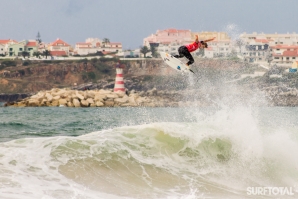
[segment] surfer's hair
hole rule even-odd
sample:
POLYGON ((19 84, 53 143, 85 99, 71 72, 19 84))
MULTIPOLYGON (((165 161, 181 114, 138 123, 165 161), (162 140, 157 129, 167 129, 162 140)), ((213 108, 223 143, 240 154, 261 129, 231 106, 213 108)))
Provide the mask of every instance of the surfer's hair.
POLYGON ((200 42, 202 46, 203 45, 206 47, 204 48, 208 48, 208 46, 207 42, 202 41, 200 42))

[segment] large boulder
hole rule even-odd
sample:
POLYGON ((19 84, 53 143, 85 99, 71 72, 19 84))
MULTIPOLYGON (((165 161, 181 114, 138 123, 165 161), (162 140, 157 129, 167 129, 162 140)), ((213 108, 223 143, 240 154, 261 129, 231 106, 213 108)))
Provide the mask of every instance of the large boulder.
POLYGON ((111 94, 107 94, 106 97, 109 99, 115 99, 119 97, 116 93, 109 93, 111 94))
POLYGON ((77 91, 76 92, 76 97, 81 100, 84 100, 85 99, 83 95, 77 91))
POLYGON ((51 106, 59 106, 59 101, 57 100, 53 100, 51 104, 51 106))
POLYGON ((96 92, 94 99, 95 101, 99 101, 98 100, 102 102, 106 99, 107 99, 106 95, 105 94, 97 93, 96 92))
POLYGON ((75 108, 76 107, 81 107, 80 101, 77 99, 73 99, 73 102, 72 102, 75 108))
POLYGON ((53 99, 54 101, 58 101, 60 98, 60 96, 58 95, 54 96, 53 99))
POLYGON ((59 99, 58 102, 59 100, 59 105, 63 105, 66 106, 67 104, 67 100, 65 99, 59 99))
POLYGON ((104 90, 102 89, 98 91, 100 94, 109 94, 113 92, 109 90, 104 90))
POLYGON ((116 102, 108 100, 104 102, 104 105, 107 107, 113 107, 115 103, 116 102))
POLYGON ((104 103, 100 101, 96 101, 95 104, 97 107, 103 107, 104 105, 104 103))
POLYGON ((86 100, 81 100, 81 106, 84 107, 88 107, 89 106, 89 102, 86 100))
POLYGON ((94 98, 97 92, 92 90, 89 91, 89 90, 85 92, 86 94, 86 98, 94 98))
POLYGON ((114 102, 117 104, 123 104, 129 102, 129 97, 126 95, 125 94, 122 98, 118 98, 114 99, 114 102))
POLYGON ((92 98, 88 98, 86 101, 91 105, 92 104, 94 104, 94 100, 92 98))
POLYGON ((40 105, 39 100, 32 98, 34 99, 29 99, 28 102, 28 106, 32 107, 36 107, 40 105))
POLYGON ((47 100, 47 101, 51 102, 53 100, 53 96, 49 93, 46 93, 45 96, 47 100))

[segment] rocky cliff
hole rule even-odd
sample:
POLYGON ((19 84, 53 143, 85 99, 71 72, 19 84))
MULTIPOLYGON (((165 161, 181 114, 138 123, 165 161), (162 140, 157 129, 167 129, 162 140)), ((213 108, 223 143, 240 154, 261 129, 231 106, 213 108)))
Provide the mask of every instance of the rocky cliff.
MULTIPOLYGON (((243 73, 252 73, 257 70, 259 70, 258 66, 248 64, 233 60, 218 60, 200 59, 196 61, 192 68, 197 74, 191 76, 178 73, 165 65, 161 60, 153 60, 149 59, 145 60, 121 61, 124 72, 124 76, 125 86, 128 92, 134 91, 138 93, 151 91, 155 89, 158 93, 153 99, 160 100, 165 97, 165 104, 171 104, 167 102, 199 103, 201 105, 209 105, 221 103, 228 104, 236 102, 240 104, 254 103, 252 105, 289 106, 298 106, 296 82, 297 78, 297 74, 283 74, 283 79, 269 78, 270 70, 263 77, 255 78, 246 78, 238 81, 234 81, 243 73), (169 97, 171 92, 178 94, 178 97, 169 97)), ((116 60, 106 60, 94 59, 92 60, 45 62, 37 61, 25 66, 20 63, 15 66, 7 67, 0 74, 0 92, 4 93, 0 99, 3 101, 19 101, 23 98, 27 97, 28 93, 36 93, 43 90, 48 91, 54 88, 65 88, 82 91, 87 90, 111 90, 114 86, 116 60), (17 93, 27 93, 27 94, 15 94, 17 93)))

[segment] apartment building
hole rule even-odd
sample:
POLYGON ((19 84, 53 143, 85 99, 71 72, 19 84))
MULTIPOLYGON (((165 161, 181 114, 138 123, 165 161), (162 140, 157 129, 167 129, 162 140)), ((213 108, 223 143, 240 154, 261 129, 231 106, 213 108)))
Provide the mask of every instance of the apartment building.
POLYGON ((227 33, 221 32, 192 32, 189 30, 165 29, 167 30, 159 30, 154 34, 151 35, 143 40, 144 46, 148 46, 153 45, 157 47, 157 51, 162 52, 167 52, 171 54, 177 54, 178 48, 182 45, 184 45, 195 41, 195 35, 199 35, 199 40, 206 40, 211 38, 216 37, 216 40, 208 43, 209 48, 204 50, 198 50, 192 53, 195 55, 200 56, 210 57, 208 58, 217 57, 228 56, 232 50, 231 45, 230 38, 227 33))
POLYGON ((0 40, 0 54, 5 55, 8 53, 8 47, 9 45, 19 43, 16 41, 11 39, 8 39, 4 40, 0 40))
POLYGON ((244 33, 240 35, 240 40, 239 45, 240 51, 243 56, 245 61, 252 62, 266 62, 274 64, 284 64, 291 63, 295 60, 298 60, 297 52, 298 44, 298 34, 294 33, 290 34, 291 33, 283 34, 273 34, 257 33, 255 32, 251 34, 244 33))
POLYGON ((167 44, 174 43, 179 43, 181 44, 186 43, 190 41, 192 36, 191 34, 191 30, 181 30, 170 28, 172 29, 160 30, 156 30, 158 31, 154 34, 151 34, 151 35, 143 39, 143 45, 149 47, 150 45, 150 43, 162 43, 164 44, 169 43, 167 44))
POLYGON ((7 51, 7 55, 11 57, 14 56, 22 56, 23 51, 24 52, 28 52, 29 54, 29 56, 33 56, 33 53, 37 51, 38 47, 37 45, 38 45, 36 41, 34 40, 24 40, 20 42, 12 42, 8 44, 7 51))
POLYGON ((80 42, 76 43, 74 51, 74 54, 83 55, 93 54, 98 52, 102 52, 109 53, 114 52, 119 53, 123 51, 122 44, 123 43, 117 42, 104 42, 101 40, 97 38, 89 38, 84 42, 80 42))
POLYGON ((59 38, 58 37, 55 41, 48 45, 48 49, 51 53, 52 56, 66 56, 70 55, 71 46, 70 45, 59 38))
POLYGON ((272 63, 275 64, 287 64, 292 63, 298 61, 298 45, 282 45, 278 44, 280 45, 271 46, 270 52, 272 55, 272 63))

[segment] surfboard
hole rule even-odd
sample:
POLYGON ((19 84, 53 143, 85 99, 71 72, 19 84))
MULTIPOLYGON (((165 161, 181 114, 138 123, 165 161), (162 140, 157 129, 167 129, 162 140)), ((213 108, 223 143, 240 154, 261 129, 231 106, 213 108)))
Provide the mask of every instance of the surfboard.
POLYGON ((171 55, 171 54, 163 52, 160 52, 160 54, 163 60, 167 65, 176 70, 180 72, 185 72, 189 73, 190 72, 195 73, 190 69, 189 68, 189 67, 180 60, 171 55))

